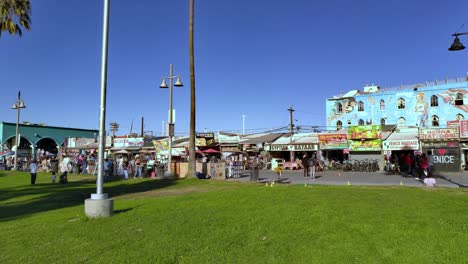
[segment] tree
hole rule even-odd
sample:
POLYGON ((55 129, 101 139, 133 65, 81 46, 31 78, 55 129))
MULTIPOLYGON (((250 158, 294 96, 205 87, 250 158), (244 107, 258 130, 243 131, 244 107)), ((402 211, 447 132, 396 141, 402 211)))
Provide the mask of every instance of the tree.
POLYGON ((196 133, 195 135, 196 123, 195 125, 196 117, 196 111, 195 102, 196 104, 195 95, 195 79, 194 56, 194 35, 193 37, 194 29, 194 0, 189 0, 189 49, 190 71, 190 82, 191 90, 190 109, 190 129, 189 152, 189 160, 188 177, 191 178, 196 177, 196 166, 195 145, 195 141, 196 133))
POLYGON ((8 31, 12 35, 17 35, 22 36, 22 28, 30 30, 31 18, 30 20, 31 8, 31 0, 0 0, 0 36, 3 31, 8 31))

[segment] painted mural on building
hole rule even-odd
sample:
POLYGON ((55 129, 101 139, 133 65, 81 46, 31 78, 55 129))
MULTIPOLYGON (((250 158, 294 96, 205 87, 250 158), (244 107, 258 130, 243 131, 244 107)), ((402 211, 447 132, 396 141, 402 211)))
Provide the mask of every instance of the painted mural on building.
POLYGON ((447 121, 454 120, 463 120, 467 118, 468 106, 468 81, 430 86, 416 86, 410 89, 391 89, 381 90, 378 88, 371 91, 365 87, 364 91, 353 90, 341 96, 328 99, 326 103, 327 122, 327 126, 339 128, 360 125, 368 125, 372 124, 379 125, 394 124, 400 126, 414 126, 423 128, 430 127, 445 127, 447 121))

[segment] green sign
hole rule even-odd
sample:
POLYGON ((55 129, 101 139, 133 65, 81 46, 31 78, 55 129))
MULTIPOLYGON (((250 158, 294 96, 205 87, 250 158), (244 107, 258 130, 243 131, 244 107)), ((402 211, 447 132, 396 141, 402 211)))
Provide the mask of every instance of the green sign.
POLYGON ((349 151, 380 151, 382 148, 382 140, 380 139, 373 139, 371 140, 349 140, 349 151))
POLYGON ((352 126, 348 127, 348 139, 380 139, 381 137, 381 126, 379 125, 369 125, 365 126, 352 126))

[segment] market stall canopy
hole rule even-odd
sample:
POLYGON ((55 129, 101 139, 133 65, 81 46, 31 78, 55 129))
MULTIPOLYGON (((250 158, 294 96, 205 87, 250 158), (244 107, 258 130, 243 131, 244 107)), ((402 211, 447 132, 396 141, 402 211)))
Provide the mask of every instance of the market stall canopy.
POLYGON ((215 153, 221 153, 217 150, 213 149, 209 148, 211 149, 204 150, 203 153, 210 153, 208 154, 215 153))
POLYGON ((129 151, 124 149, 120 149, 122 150, 119 150, 113 153, 118 154, 129 154, 133 153, 129 151))
POLYGON ((13 151, 8 151, 10 152, 0 153, 0 157, 13 155, 16 153, 13 151))

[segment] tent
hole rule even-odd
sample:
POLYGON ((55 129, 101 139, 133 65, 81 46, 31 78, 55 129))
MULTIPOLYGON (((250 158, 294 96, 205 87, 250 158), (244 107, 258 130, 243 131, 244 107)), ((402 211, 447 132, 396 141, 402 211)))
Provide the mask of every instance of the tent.
POLYGON ((204 149, 203 153, 213 154, 214 153, 220 153, 220 152, 214 149, 210 149, 212 148, 205 150, 204 149))

